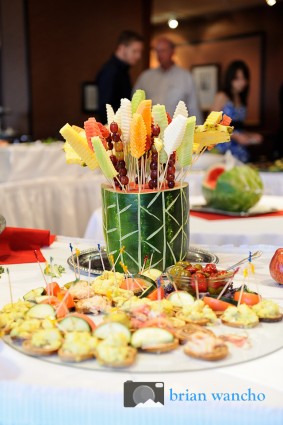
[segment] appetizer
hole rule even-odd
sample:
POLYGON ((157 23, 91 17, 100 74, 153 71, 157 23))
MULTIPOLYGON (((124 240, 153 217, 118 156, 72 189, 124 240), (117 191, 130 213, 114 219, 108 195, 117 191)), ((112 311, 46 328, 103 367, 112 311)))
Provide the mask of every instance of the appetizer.
POLYGON ((63 338, 59 330, 57 329, 41 329, 36 331, 32 334, 31 339, 23 342, 23 346, 24 350, 33 355, 40 356, 50 355, 57 352, 62 344, 63 338))
POLYGON ((133 347, 141 349, 143 351, 155 353, 159 353, 171 351, 177 348, 179 344, 178 339, 174 337, 173 333, 169 332, 168 330, 156 327, 140 328, 132 334, 131 344, 133 347))
POLYGON ((93 358, 95 354, 95 350, 97 346, 97 338, 88 332, 74 331, 72 332, 66 332, 63 343, 61 347, 58 352, 60 359, 65 362, 80 362, 89 359, 93 358))
POLYGON ((238 306, 240 307, 232 306, 226 309, 221 317, 221 320, 223 324, 233 327, 246 328, 250 328, 256 326, 259 322, 258 316, 250 307, 245 304, 242 304, 238 306))
POLYGON ((176 313, 176 317, 182 319, 188 323, 192 323, 200 325, 212 324, 216 322, 217 317, 213 310, 201 300, 196 300, 193 304, 183 307, 180 311, 176 313))
POLYGON ((121 333, 115 333, 107 335, 109 336, 98 344, 95 353, 98 362, 104 366, 113 367, 127 367, 133 364, 135 360, 137 351, 136 349, 128 345, 129 340, 125 334, 121 333))
POLYGON ((185 344, 190 336, 195 333, 197 332, 201 332, 214 336, 214 333, 210 330, 199 325, 193 324, 185 324, 184 326, 179 329, 175 330, 174 335, 175 333, 176 338, 178 338, 180 344, 185 344))
POLYGON ((76 303, 76 311, 80 313, 93 313, 91 314, 97 315, 100 313, 105 313, 109 311, 111 307, 110 301, 105 297, 100 295, 95 295, 89 298, 81 299, 76 303))
POLYGON ((195 358, 204 360, 215 361, 223 359, 227 356, 229 352, 227 346, 221 339, 207 333, 201 331, 199 332, 195 332, 188 336, 188 339, 184 349, 185 354, 195 358))
POLYGON ((280 311, 280 306, 271 300, 263 300, 251 308, 255 312, 261 322, 274 322, 281 321, 283 316, 283 315, 280 311))

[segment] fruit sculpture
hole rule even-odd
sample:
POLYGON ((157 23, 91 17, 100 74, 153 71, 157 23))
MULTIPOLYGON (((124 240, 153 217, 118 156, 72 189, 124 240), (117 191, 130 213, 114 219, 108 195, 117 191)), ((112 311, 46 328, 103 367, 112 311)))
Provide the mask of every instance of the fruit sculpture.
POLYGON ((107 252, 115 262, 127 264, 128 270, 133 273, 141 269, 145 256, 152 256, 152 267, 162 270, 185 257, 188 249, 188 216, 189 212, 188 197, 188 184, 183 182, 191 166, 204 151, 217 143, 229 141, 233 128, 229 125, 231 120, 220 112, 211 112, 203 125, 197 125, 195 116, 189 117, 186 105, 181 100, 177 105, 172 120, 167 113, 164 105, 152 105, 151 100, 145 98, 145 91, 137 90, 131 99, 121 99, 121 106, 115 113, 110 105, 106 105, 108 124, 104 126, 93 118, 89 118, 84 124, 85 129, 67 124, 59 131, 66 141, 65 148, 67 162, 85 165, 92 169, 100 167, 107 181, 102 187, 103 221, 107 252))
POLYGON ((227 211, 236 212, 246 211, 255 205, 261 197, 263 193, 263 184, 258 172, 252 168, 246 165, 240 166, 236 166, 229 170, 226 170, 224 165, 220 164, 212 167, 207 171, 202 186, 202 191, 208 205, 214 208, 227 211))

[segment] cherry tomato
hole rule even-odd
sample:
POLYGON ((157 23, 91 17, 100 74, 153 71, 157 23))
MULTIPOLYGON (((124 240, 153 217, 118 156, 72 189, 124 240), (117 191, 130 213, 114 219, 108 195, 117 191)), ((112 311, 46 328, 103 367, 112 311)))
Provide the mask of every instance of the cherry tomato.
POLYGON ((204 268, 204 271, 210 274, 212 273, 216 273, 217 271, 216 265, 212 263, 208 263, 204 268))
POLYGON ((207 279, 204 274, 199 272, 196 272, 193 276, 191 280, 191 285, 195 291, 196 289, 196 281, 198 285, 198 291, 201 292, 207 292, 208 286, 208 285, 207 279))

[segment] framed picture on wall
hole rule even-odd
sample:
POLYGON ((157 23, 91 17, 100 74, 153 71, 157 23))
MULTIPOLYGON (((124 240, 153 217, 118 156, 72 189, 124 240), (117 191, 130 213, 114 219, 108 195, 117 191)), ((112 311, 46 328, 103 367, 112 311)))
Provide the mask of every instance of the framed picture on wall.
POLYGON ((191 70, 195 85, 198 97, 200 107, 203 112, 209 111, 214 100, 215 95, 217 92, 219 87, 220 65, 218 64, 206 64, 202 65, 194 65, 191 70))
POLYGON ((97 85, 92 82, 84 82, 82 85, 82 109, 84 113, 92 113, 97 112, 98 108, 98 90, 97 85))

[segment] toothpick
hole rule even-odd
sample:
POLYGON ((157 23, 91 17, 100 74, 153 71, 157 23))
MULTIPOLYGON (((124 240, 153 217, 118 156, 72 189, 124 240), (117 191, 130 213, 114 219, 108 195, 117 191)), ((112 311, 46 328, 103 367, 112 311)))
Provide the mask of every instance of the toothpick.
POLYGON ((73 252, 73 247, 71 243, 69 243, 69 246, 71 251, 72 263, 74 268, 75 280, 76 282, 78 279, 76 270, 76 266, 73 252))
POLYGON ((141 275, 144 271, 144 269, 148 259, 148 258, 147 254, 144 258, 144 260, 142 268, 140 272, 141 275))
POLYGON ((89 256, 88 267, 88 298, 90 298, 90 277, 91 263, 91 259, 89 256))
POLYGON ((105 270, 105 266, 102 255, 101 248, 100 244, 97 244, 98 249, 100 257, 101 262, 103 269, 104 272, 105 270))
POLYGON ((115 270, 115 267, 120 258, 122 254, 125 250, 125 246, 122 246, 120 249, 120 251, 118 257, 117 257, 115 262, 112 267, 111 271, 115 270))
MULTIPOLYGON (((111 264, 113 268, 114 266, 114 281, 117 288, 118 284, 117 286, 116 272, 115 267, 114 258, 113 254, 110 254, 109 256, 110 266, 111 264)), ((111 270, 112 272, 112 267, 111 270)))
MULTIPOLYGON (((53 265, 53 257, 50 257, 50 273, 51 271, 50 279, 50 283, 52 283, 53 279, 53 274, 54 270, 53 265)), ((52 294, 51 294, 53 297, 53 286, 52 289, 52 294)))
POLYGON ((246 277, 247 279, 248 274, 248 270, 246 269, 243 270, 244 275, 244 279, 242 284, 241 286, 240 293, 237 305, 238 308, 241 303, 245 282, 246 277))
POLYGON ((39 260, 38 255, 36 250, 34 250, 34 254, 37 261, 37 263, 40 269, 41 273, 47 287, 47 281, 43 271, 39 260))
POLYGON ((10 273, 8 268, 6 268, 6 270, 8 277, 9 290, 10 294, 10 300, 13 308, 13 303, 12 288, 10 276, 10 273))
POLYGON ((153 257, 153 253, 152 252, 150 259, 150 261, 148 269, 150 271, 153 257))
POLYGON ((79 281, 80 279, 80 271, 79 256, 80 252, 78 248, 76 248, 75 250, 77 265, 78 275, 79 281))
POLYGON ((231 277, 227 282, 220 293, 219 294, 217 298, 217 300, 219 300, 225 292, 230 284, 231 282, 231 280, 239 270, 241 268, 239 267, 237 268, 236 268, 234 272, 231 276, 231 277))
POLYGON ((194 279, 196 290, 196 297, 198 301, 199 299, 199 290, 198 279, 196 279, 198 278, 194 279))

